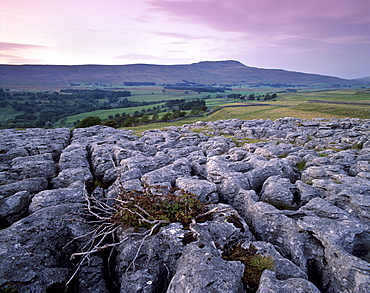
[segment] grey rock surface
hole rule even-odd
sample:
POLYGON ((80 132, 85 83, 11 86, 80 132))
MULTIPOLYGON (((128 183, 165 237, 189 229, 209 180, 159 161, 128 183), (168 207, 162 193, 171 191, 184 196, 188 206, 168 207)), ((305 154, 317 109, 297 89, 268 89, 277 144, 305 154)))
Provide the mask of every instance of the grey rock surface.
MULTIPOLYGON (((307 120, 288 117, 275 120, 252 120, 228 119, 146 131, 139 137, 130 130, 96 126, 71 131, 65 128, 51 129, 1 130, 0 138, 0 290, 10 285, 15 286, 22 292, 55 292, 65 289, 66 282, 72 277, 78 261, 69 259, 73 253, 80 252, 86 241, 84 234, 91 232, 93 228, 84 210, 85 196, 91 196, 109 204, 121 190, 142 190, 144 185, 171 188, 179 188, 197 195, 207 206, 208 211, 215 209, 204 221, 195 222, 184 228, 180 223, 174 223, 163 227, 153 235, 146 237, 134 236, 123 241, 116 250, 99 252, 91 256, 89 262, 84 262, 69 287, 70 292, 245 292, 242 280, 244 265, 237 261, 229 261, 222 258, 223 250, 240 242, 246 249, 252 242, 259 253, 275 260, 275 271, 263 271, 258 292, 370 292, 370 120, 350 119, 319 119, 307 120)), ((119 229, 114 237, 121 240, 129 231, 119 229)))
POLYGON ((310 282, 304 279, 300 278, 292 278, 282 281, 277 279, 273 271, 265 270, 262 274, 260 281, 260 286, 256 293, 294 293, 298 292, 313 293, 319 293, 320 291, 310 282))

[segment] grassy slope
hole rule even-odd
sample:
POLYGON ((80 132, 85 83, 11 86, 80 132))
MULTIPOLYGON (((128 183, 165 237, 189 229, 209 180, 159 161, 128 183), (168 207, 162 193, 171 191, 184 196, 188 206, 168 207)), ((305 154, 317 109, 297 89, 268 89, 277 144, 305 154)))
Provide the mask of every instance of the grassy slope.
MULTIPOLYGON (((89 112, 82 113, 77 115, 69 116, 67 118, 67 124, 72 123, 77 120, 81 120, 87 117, 92 116, 99 116, 102 120, 107 119, 111 115, 120 114, 124 113, 132 115, 134 112, 143 109, 153 108, 153 105, 147 105, 149 106, 136 107, 122 108, 118 108, 106 110, 97 110, 89 112)), ((160 103, 162 104, 156 104, 156 106, 164 104, 165 103, 160 103)))
MULTIPOLYGON (((351 117, 357 118, 370 119, 370 106, 358 105, 325 104, 311 103, 306 103, 311 100, 318 100, 344 102, 361 102, 370 103, 370 92, 359 92, 355 90, 338 90, 336 91, 326 91, 303 93, 289 93, 279 94, 276 101, 267 101, 271 106, 238 107, 234 108, 226 108, 216 112, 209 116, 203 117, 189 118, 177 122, 153 124, 136 127, 139 129, 159 128, 171 125, 178 126, 189 123, 193 123, 200 120, 207 121, 213 121, 221 119, 237 118, 246 120, 253 119, 276 119, 284 117, 296 117, 304 119, 310 119, 319 117, 326 118, 332 118, 336 117, 340 118, 351 117), (293 107, 284 107, 272 106, 275 105, 288 105, 293 107)), ((157 101, 173 99, 196 98, 200 98, 209 95, 207 92, 202 94, 191 92, 187 94, 181 91, 169 91, 163 92, 157 88, 147 89, 138 88, 132 91, 132 96, 128 99, 136 101, 157 101)), ((83 119, 89 116, 98 116, 103 119, 108 119, 108 116, 123 113, 132 114, 136 111, 153 107, 154 105, 149 106, 100 110, 67 117, 67 123, 71 125, 74 121, 83 119)), ((227 100, 213 98, 206 100, 208 108, 214 108, 223 105, 227 105, 227 100)), ((236 105, 236 103, 228 103, 232 105, 236 105)), ((258 101, 250 102, 251 103, 258 103, 258 101)), ((11 115, 16 113, 7 113, 11 115)), ((232 93, 228 91, 226 94, 232 93)), ((261 103, 266 103, 262 100, 261 103)))
POLYGON ((276 101, 268 101, 271 106, 238 107, 226 108, 220 110, 208 116, 204 117, 189 118, 175 122, 165 122, 138 126, 129 128, 137 132, 141 132, 150 129, 167 127, 168 126, 179 126, 186 124, 194 123, 198 121, 214 121, 222 119, 238 118, 246 120, 257 119, 276 119, 286 117, 295 117, 303 119, 322 118, 330 119, 331 118, 344 118, 348 117, 357 118, 370 119, 370 106, 358 105, 327 104, 307 103, 310 100, 339 101, 337 102, 355 102, 370 103, 370 92, 360 92, 345 90, 334 91, 307 93, 280 94, 276 101), (283 107, 273 106, 274 104, 279 105, 289 105, 293 107, 283 107))

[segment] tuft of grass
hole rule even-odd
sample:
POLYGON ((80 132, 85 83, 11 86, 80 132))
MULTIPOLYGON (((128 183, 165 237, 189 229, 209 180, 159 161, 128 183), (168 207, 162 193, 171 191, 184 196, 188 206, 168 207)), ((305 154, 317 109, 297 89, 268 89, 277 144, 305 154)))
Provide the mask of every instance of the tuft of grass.
POLYGON ((336 152, 340 152, 341 150, 341 149, 333 147, 326 147, 326 149, 328 149, 332 150, 336 152))
POLYGON ((238 139, 232 136, 223 134, 221 134, 225 137, 229 138, 235 143, 236 147, 240 147, 244 145, 245 143, 245 139, 238 139))
POLYGON ((357 150, 361 150, 363 147, 363 143, 354 143, 351 147, 352 149, 357 150))
POLYGON ((250 265, 258 270, 263 271, 267 269, 269 269, 270 270, 274 268, 274 264, 273 260, 269 257, 256 254, 255 256, 250 259, 250 265))
POLYGON ((204 131, 213 131, 214 129, 203 127, 205 128, 199 128, 191 129, 193 132, 198 133, 202 133, 204 131))
POLYGON ((11 286, 7 286, 7 287, 0 288, 0 293, 16 293, 21 292, 18 289, 11 286))
POLYGON ((250 138, 246 138, 243 140, 247 143, 255 143, 264 142, 268 142, 268 140, 264 139, 258 139, 250 138))
POLYGON ((235 261, 239 261, 243 263, 245 267, 242 279, 245 291, 249 293, 257 291, 261 275, 264 270, 268 269, 273 270, 275 266, 274 262, 272 258, 267 256, 263 256, 257 253, 256 247, 251 243, 248 249, 242 248, 240 242, 230 248, 223 251, 222 258, 226 260, 235 261))
POLYGON ((308 163, 304 160, 301 161, 296 164, 296 166, 299 171, 303 171, 306 167, 306 163, 308 163))

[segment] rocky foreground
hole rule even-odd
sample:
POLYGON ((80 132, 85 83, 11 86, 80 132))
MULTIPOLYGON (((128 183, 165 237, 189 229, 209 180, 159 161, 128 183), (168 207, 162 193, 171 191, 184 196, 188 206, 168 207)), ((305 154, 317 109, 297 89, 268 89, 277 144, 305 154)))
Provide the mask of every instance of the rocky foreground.
MULTIPOLYGON (((185 241, 189 232, 179 223, 173 223, 160 229, 158 233, 143 240, 139 237, 130 237, 113 251, 102 251, 92 255, 81 267, 67 288, 67 292, 246 292, 242 280, 244 266, 241 262, 222 259, 223 248, 239 243, 246 249, 252 243, 260 254, 273 257, 275 269, 263 271, 257 292, 370 292, 370 121, 354 119, 326 120, 304 120, 292 118, 275 120, 257 120, 245 121, 236 119, 197 123, 179 128, 171 127, 160 130, 150 130, 137 137, 132 131, 99 126, 70 131, 66 129, 53 129, 0 130, 0 288, 10 287, 23 292, 64 292, 66 283, 74 273, 77 262, 71 255, 82 250, 85 244, 83 236, 93 233, 92 227, 84 216, 85 196, 91 194, 103 200, 115 196, 120 186, 130 190, 140 190, 142 184, 176 187, 195 193, 202 201, 219 208, 208 220, 192 226, 192 240, 185 241)), ((117 230, 117 238, 122 239, 123 230, 117 230)))

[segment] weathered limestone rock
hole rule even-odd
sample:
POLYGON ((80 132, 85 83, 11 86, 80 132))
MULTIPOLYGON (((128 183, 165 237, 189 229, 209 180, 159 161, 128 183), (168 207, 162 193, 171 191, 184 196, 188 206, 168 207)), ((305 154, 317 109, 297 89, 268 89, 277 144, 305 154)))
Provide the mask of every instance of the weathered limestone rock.
POLYGON ((235 146, 235 143, 229 138, 221 136, 214 136, 216 137, 211 137, 207 142, 203 142, 198 145, 202 148, 202 149, 206 151, 207 155, 207 156, 220 155, 225 153, 231 148, 235 146))
POLYGON ((323 193, 321 189, 318 188, 307 184, 300 180, 296 180, 295 184, 298 190, 300 198, 300 205, 304 205, 312 199, 316 197, 323 197, 323 193))
POLYGON ((212 204, 206 209, 216 209, 212 215, 211 219, 203 223, 197 223, 192 226, 198 237, 200 241, 206 243, 211 242, 220 247, 226 247, 230 245, 234 244, 238 242, 243 242, 247 240, 254 240, 254 237, 250 231, 248 226, 242 217, 238 214, 234 208, 229 205, 225 204, 212 204))
POLYGON ((20 219, 27 214, 28 207, 30 200, 30 193, 27 191, 20 191, 8 197, 7 197, 0 201, 0 220, 1 226, 6 226, 15 222, 20 219))
POLYGON ((312 182, 312 180, 317 179, 326 179, 333 178, 333 175, 341 174, 345 175, 346 173, 340 165, 328 165, 326 166, 314 167, 310 167, 306 169, 302 172, 301 180, 304 182, 312 182))
POLYGON ((266 161, 254 160, 252 165, 254 165, 254 169, 246 173, 250 185, 250 189, 259 190, 262 186, 266 179, 272 176, 279 176, 282 178, 288 178, 291 182, 295 182, 295 174, 288 161, 284 159, 271 159, 270 161, 266 161))
POLYGON ((360 222, 352 218, 349 214, 320 198, 314 198, 306 205, 299 210, 304 216, 297 223, 301 229, 308 232, 316 239, 319 244, 313 245, 311 248, 316 255, 315 260, 316 269, 322 272, 320 286, 327 292, 367 292, 370 288, 370 262, 368 244, 370 240, 370 234, 367 227, 362 225, 360 222), (321 258, 317 256, 321 254, 321 258))
POLYGON ((150 172, 143 175, 141 179, 142 182, 151 186, 158 185, 163 185, 169 184, 169 186, 174 186, 175 182, 177 178, 190 175, 191 169, 190 164, 188 160, 184 158, 177 160, 173 163, 167 166, 150 172))
POLYGON ((274 272, 269 270, 265 270, 262 274, 260 281, 259 290, 258 288, 257 293, 294 293, 298 292, 313 293, 319 293, 320 291, 310 282, 304 279, 300 278, 291 278, 282 281, 277 279, 274 272))
MULTIPOLYGON (((162 228, 161 228, 158 234, 146 238, 140 237, 131 237, 120 245, 118 249, 118 254, 116 262, 116 270, 118 275, 120 287, 120 292, 163 292, 174 274, 176 270, 176 263, 178 259, 183 251, 185 245, 182 241, 186 232, 180 223, 174 223, 162 228)), ((124 239, 127 233, 131 231, 123 231, 117 235, 120 239, 124 239)))
POLYGON ((128 170, 135 169, 139 169, 143 173, 147 173, 156 169, 158 169, 172 163, 168 156, 166 156, 163 154, 158 153, 154 156, 149 157, 142 154, 133 156, 123 160, 120 163, 124 168, 128 170))
POLYGON ((77 168, 75 167, 86 168, 90 168, 89 162, 88 159, 88 153, 86 149, 86 145, 82 144, 75 144, 68 147, 62 152, 60 157, 58 166, 60 171, 71 168, 77 168))
POLYGON ((198 196, 200 201, 207 203, 217 203, 218 201, 217 187, 214 183, 204 180, 182 177, 184 178, 177 178, 176 181, 176 187, 195 194, 198 196))
POLYGON ((234 204, 236 209, 246 221, 254 235, 263 241, 269 242, 277 247, 280 254, 290 260, 295 264, 299 266, 302 270, 306 270, 306 264, 307 260, 305 254, 303 245, 306 240, 305 236, 300 233, 300 230, 295 220, 288 217, 274 207, 264 202, 257 202, 254 200, 255 196, 252 192, 246 192, 242 189, 238 194, 236 198, 238 205, 234 204))
POLYGON ((83 195, 83 193, 86 193, 85 185, 82 181, 78 181, 73 183, 67 188, 62 188, 51 190, 45 190, 40 192, 33 197, 29 207, 29 212, 33 213, 38 210, 46 207, 50 207, 68 203, 81 203, 85 202, 83 195))
POLYGON ((61 188, 66 188, 68 187, 75 182, 79 181, 87 184, 91 184, 93 181, 93 177, 89 169, 87 168, 83 168, 78 167, 74 168, 71 168, 65 169, 60 172, 57 177, 53 178, 51 182, 54 189, 61 188))
MULTIPOLYGON (((193 224, 185 231, 180 223, 173 223, 160 229, 157 234, 145 238, 134 236, 123 242, 115 252, 92 255, 90 261, 82 264, 78 275, 68 288, 72 292, 211 292, 244 292, 241 280, 244 267, 241 263, 222 259, 222 249, 241 242, 245 248, 252 242, 261 254, 272 257, 276 265, 275 272, 264 271, 258 292, 351 292, 361 293, 370 291, 370 230, 369 226, 370 214, 370 120, 350 119, 321 119, 305 120, 289 117, 275 120, 251 120, 229 119, 146 131, 139 137, 129 130, 98 126, 81 129, 51 129, 1 130, 0 136, 0 258, 7 260, 0 263, 0 290, 10 284, 18 286, 21 292, 65 291, 64 285, 73 272, 75 263, 68 258, 84 245, 83 237, 71 242, 73 238, 82 236, 92 229, 81 216, 84 195, 92 196, 110 204, 120 190, 142 190, 144 184, 180 188, 198 195, 202 201, 210 203, 208 210, 218 207, 215 212, 193 224), (112 262, 108 266, 108 254, 112 262)), ((127 231, 114 236, 120 239, 127 235, 127 231)))
POLYGON ((77 215, 74 216, 75 221, 71 221, 71 214, 76 212, 82 208, 80 204, 67 204, 43 209, 15 223, 11 226, 3 230, 0 237, 0 258, 5 261, 0 261, 0 286, 11 284, 16 284, 22 292, 46 292, 49 290, 64 290, 64 285, 72 274, 72 264, 69 259, 70 255, 77 247, 78 242, 66 247, 67 244, 76 237, 87 233, 90 229, 88 225, 82 223, 77 215))
POLYGON ((285 150, 279 145, 269 144, 267 146, 261 147, 255 149, 254 154, 256 154, 262 156, 266 158, 276 158, 283 155, 284 154, 286 154, 285 150))
POLYGON ((168 289, 166 293, 189 292, 199 293, 214 292, 233 292, 238 293, 245 292, 241 279, 242 274, 243 276, 244 265, 236 261, 226 261, 221 258, 221 251, 208 243, 203 245, 190 243, 186 248, 182 256, 178 261, 176 273, 172 279, 168 289))
POLYGON ((41 191, 47 188, 48 184, 46 178, 42 177, 36 177, 32 178, 26 179, 5 185, 0 186, 0 200, 21 191, 25 191, 25 190, 31 193, 33 193, 41 191))
POLYGON ((51 154, 45 154, 41 155, 36 155, 24 157, 19 157, 12 160, 12 169, 16 171, 19 175, 19 179, 23 179, 37 177, 44 177, 49 179, 56 175, 56 166, 51 154))
POLYGON ((264 183, 261 190, 261 195, 260 200, 268 203, 280 209, 288 209, 297 208, 300 202, 300 195, 296 186, 291 183, 289 179, 285 178, 281 178, 278 176, 270 176, 264 183))
POLYGON ((307 279, 307 274, 303 271, 296 265, 289 260, 281 256, 272 244, 267 242, 259 241, 255 241, 253 242, 245 241, 242 246, 243 248, 248 249, 251 243, 257 249, 257 253, 263 256, 271 257, 274 262, 274 270, 277 280, 286 280, 292 278, 298 278, 307 279))
POLYGON ((241 279, 244 269, 244 265, 236 261, 227 261, 222 258, 222 250, 215 247, 225 247, 234 244, 239 240, 253 240, 254 238, 251 234, 247 225, 237 214, 231 206, 218 204, 219 205, 211 205, 208 209, 218 208, 217 212, 213 214, 212 219, 203 223, 198 223, 191 228, 196 233, 197 241, 188 245, 185 249, 177 264, 177 270, 170 284, 167 292, 244 292, 243 285, 241 279))

